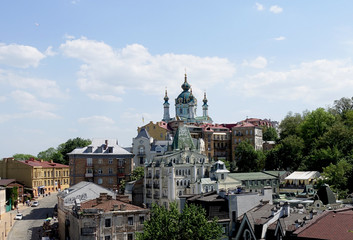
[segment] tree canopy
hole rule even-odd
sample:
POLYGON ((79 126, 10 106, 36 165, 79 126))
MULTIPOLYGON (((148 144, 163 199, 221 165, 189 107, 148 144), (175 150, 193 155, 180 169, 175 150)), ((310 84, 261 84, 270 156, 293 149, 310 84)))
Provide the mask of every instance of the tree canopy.
POLYGON ((246 141, 242 141, 237 147, 235 150, 235 159, 237 170, 241 172, 258 171, 262 170, 264 166, 265 156, 263 152, 261 151, 256 151, 252 145, 246 141))
POLYGON ((198 240, 207 240, 220 239, 222 235, 222 228, 217 222, 216 218, 209 222, 206 216, 206 212, 202 207, 191 204, 192 205, 186 205, 181 214, 179 213, 177 203, 171 203, 169 210, 163 207, 154 204, 151 211, 151 216, 149 220, 145 221, 144 226, 144 231, 140 233, 137 233, 137 240, 144 240, 165 239, 174 240, 187 240, 191 239, 198 240))

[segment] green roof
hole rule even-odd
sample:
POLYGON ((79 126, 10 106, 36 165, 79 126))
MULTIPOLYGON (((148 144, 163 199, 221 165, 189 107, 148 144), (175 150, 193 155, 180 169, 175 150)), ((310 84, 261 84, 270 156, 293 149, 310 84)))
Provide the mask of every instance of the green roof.
POLYGON ((271 179, 275 179, 278 177, 272 176, 271 175, 261 172, 249 172, 245 173, 231 173, 227 176, 237 180, 260 180, 271 179))
POLYGON ((186 150, 187 148, 190 150, 194 150, 195 148, 194 144, 189 131, 187 127, 183 126, 179 126, 179 127, 177 131, 173 140, 172 146, 173 150, 179 149, 180 150, 186 150))

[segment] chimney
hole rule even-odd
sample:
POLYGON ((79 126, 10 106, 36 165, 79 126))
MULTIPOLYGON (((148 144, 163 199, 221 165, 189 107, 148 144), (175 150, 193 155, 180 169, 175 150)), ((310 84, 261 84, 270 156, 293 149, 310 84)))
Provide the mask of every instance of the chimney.
POLYGON ((129 203, 129 196, 125 195, 116 195, 116 200, 126 203, 129 203))
POLYGON ((311 210, 310 213, 310 219, 314 219, 312 218, 317 214, 317 210, 311 210))
POLYGON ((107 195, 107 200, 112 200, 112 196, 111 195, 107 195))
POLYGON ((284 210, 283 215, 286 216, 290 216, 290 206, 288 202, 285 202, 283 208, 283 212, 284 210))
POLYGON ((97 205, 102 203, 102 198, 96 198, 97 205))
POLYGON ((114 204, 113 207, 113 211, 118 211, 119 209, 119 205, 118 204, 114 204))
POLYGON ((106 150, 108 146, 108 140, 105 140, 105 143, 104 150, 106 150))
POLYGON ((120 206, 120 210, 123 211, 127 210, 126 209, 126 204, 121 204, 120 206))
POLYGON ((103 200, 107 200, 107 195, 109 194, 105 193, 100 193, 100 198, 103 200))
POLYGON ((302 220, 301 219, 297 219, 295 222, 296 226, 295 224, 296 228, 299 228, 301 226, 302 222, 302 220))

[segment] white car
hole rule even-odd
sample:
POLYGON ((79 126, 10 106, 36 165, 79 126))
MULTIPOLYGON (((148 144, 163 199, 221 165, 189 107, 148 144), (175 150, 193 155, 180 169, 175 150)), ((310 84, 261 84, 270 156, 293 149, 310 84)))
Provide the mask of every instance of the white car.
POLYGON ((23 214, 22 213, 18 213, 17 215, 16 213, 15 220, 21 220, 23 218, 23 214))
POLYGON ((38 201, 34 201, 31 206, 33 207, 37 207, 39 204, 39 202, 38 201))

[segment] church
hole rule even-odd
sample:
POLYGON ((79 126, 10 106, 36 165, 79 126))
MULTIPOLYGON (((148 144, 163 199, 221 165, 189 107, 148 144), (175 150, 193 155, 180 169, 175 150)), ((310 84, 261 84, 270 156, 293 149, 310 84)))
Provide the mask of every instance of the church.
POLYGON ((173 121, 182 121, 185 123, 192 123, 199 124, 212 123, 212 119, 208 116, 208 101, 206 97, 206 93, 204 93, 203 106, 202 104, 203 116, 197 116, 197 98, 193 95, 191 86, 187 80, 187 75, 185 74, 184 82, 181 86, 182 90, 183 90, 175 100, 175 118, 170 118, 169 108, 170 104, 169 103, 169 98, 166 89, 165 93, 164 102, 163 107, 164 105, 164 113, 162 121, 169 123, 173 121))

